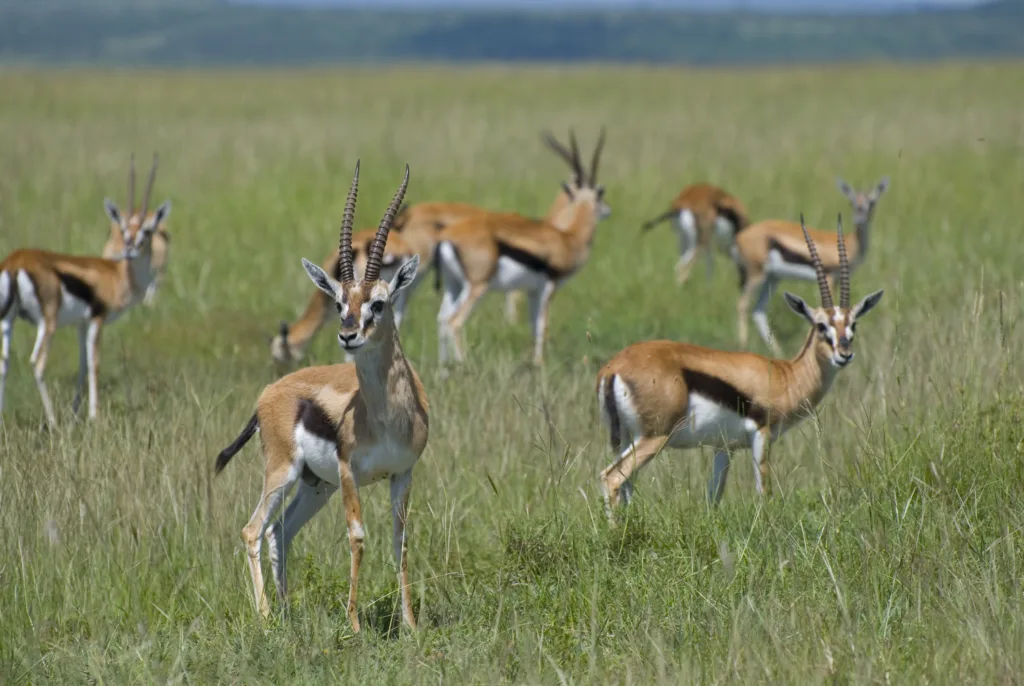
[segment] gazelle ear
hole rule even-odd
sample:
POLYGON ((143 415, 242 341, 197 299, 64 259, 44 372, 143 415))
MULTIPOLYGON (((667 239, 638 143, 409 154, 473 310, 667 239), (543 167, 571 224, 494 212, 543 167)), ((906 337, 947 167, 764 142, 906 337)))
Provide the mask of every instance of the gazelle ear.
POLYGON ((152 222, 152 229, 154 229, 167 219, 171 210, 171 200, 165 200, 156 210, 152 222))
POLYGON ((794 312, 802 317, 810 323, 814 324, 814 320, 810 308, 802 298, 787 291, 782 294, 787 304, 794 312))
POLYGON ((571 201, 575 199, 575 195, 568 183, 563 181, 561 184, 563 192, 567 195, 570 200, 571 201))
POLYGON ((105 212, 111 221, 120 225, 122 224, 122 217, 120 212, 115 203, 110 198, 105 198, 104 205, 105 212))
POLYGON ((317 287, 319 289, 333 298, 336 298, 338 290, 340 289, 340 284, 329 276, 323 269, 302 257, 302 263, 306 271, 310 278, 317 287))
POLYGON ((884 292, 882 289, 867 296, 851 309, 854 320, 858 319, 876 306, 881 299, 884 292))
POLYGON ((887 189, 889 184, 889 177, 885 175, 879 182, 874 189, 870 192, 869 197, 870 202, 875 203, 887 189))
POLYGON ((420 261, 419 255, 415 254, 401 266, 389 284, 390 288, 390 298, 392 302, 400 291, 407 287, 414 281, 420 261))
POLYGON ((855 200, 856 194, 852 187, 841 178, 837 178, 837 187, 840 193, 841 193, 852 202, 855 200))

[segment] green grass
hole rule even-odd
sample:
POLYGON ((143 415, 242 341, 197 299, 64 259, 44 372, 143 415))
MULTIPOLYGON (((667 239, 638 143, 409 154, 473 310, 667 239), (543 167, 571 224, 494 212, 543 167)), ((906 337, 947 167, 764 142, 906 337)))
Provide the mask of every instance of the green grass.
MULTIPOLYGON (((171 268, 154 308, 135 309, 103 334, 100 419, 94 426, 74 423, 69 409, 77 363, 74 331, 59 332, 47 376, 65 426, 50 436, 39 432, 42 409, 27 364, 33 332, 18 325, 0 447, 0 682, 321 682, 324 678, 408 682, 624 683, 759 682, 1011 683, 1024 671, 1023 429, 1021 217, 1024 213, 1024 70, 1015 64, 742 72, 622 69, 414 69, 288 72, 0 72, 0 254, 27 245, 97 254, 106 238, 103 196, 123 202, 128 154, 162 153, 154 201, 173 199, 171 268), (216 481, 210 475, 214 455, 236 436, 272 373, 266 341, 280 319, 298 313, 312 289, 299 258, 319 261, 332 249, 353 162, 363 160, 358 224, 376 224, 408 160, 413 171, 408 200, 462 200, 541 215, 567 174, 539 142, 539 130, 576 128, 588 152, 602 123, 609 127, 602 175, 613 214, 599 229, 591 262, 554 298, 547 367, 530 369, 528 326, 504 326, 501 298, 489 295, 467 328, 471 361, 446 381, 436 376, 435 294, 428 285, 415 294, 401 337, 431 399, 431 436, 414 476, 410 555, 420 633, 392 631, 396 603, 386 486, 363 489, 367 547, 360 588, 364 633, 352 637, 344 612, 349 553, 339 497, 302 532, 289 557, 292 614, 263 625, 253 610, 239 534, 261 491, 262 459, 252 443, 216 481), (853 298, 882 287, 886 297, 859 329, 856 361, 842 373, 816 418, 785 435, 772 455, 776 497, 764 503, 755 495, 748 453, 740 453, 721 507, 711 513, 702 499, 711 453, 667 451, 639 476, 635 500, 613 533, 603 522, 595 476, 612 458, 598 415, 593 381, 599 365, 626 344, 658 336, 735 349, 736 273, 723 256, 710 282, 701 263, 683 289, 674 285, 675 240, 666 227, 641 237, 639 223, 662 210, 683 184, 701 179, 721 183, 746 201, 756 218, 797 216, 827 228, 847 205, 834 186, 838 174, 861 187, 888 173, 893 183, 877 209, 871 253, 853 278, 853 298)), ((777 297, 769 315, 787 350, 795 352, 806 329, 777 297)), ((340 360, 332 331, 324 331, 309 351, 317 364, 340 360)), ((812 283, 786 286, 811 299, 812 283)))

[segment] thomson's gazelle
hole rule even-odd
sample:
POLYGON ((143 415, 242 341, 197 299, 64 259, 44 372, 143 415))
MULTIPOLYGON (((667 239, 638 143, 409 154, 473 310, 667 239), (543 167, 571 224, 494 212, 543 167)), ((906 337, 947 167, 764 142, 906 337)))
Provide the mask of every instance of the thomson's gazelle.
POLYGON ((850 308, 849 271, 840 221, 836 241, 839 258, 839 307, 834 306, 826 275, 814 243, 804 227, 804 235, 823 305, 814 309, 794 294, 784 293, 788 306, 812 326, 802 350, 791 360, 772 359, 748 352, 730 352, 670 341, 648 341, 629 346, 610 359, 597 376, 597 394, 604 422, 609 426, 612 449, 621 454, 614 463, 602 471, 600 479, 609 519, 614 526, 613 508, 622 496, 628 503, 635 474, 665 447, 692 448, 705 445, 716 447, 713 474, 708 485, 708 498, 717 504, 724 489, 732 449, 751 448, 758 493, 770 491, 768 455, 770 443, 813 411, 829 390, 837 373, 855 357, 851 347, 857 320, 878 304, 884 292, 874 292, 850 308))
MULTIPOLYGON (((150 269, 154 276, 145 293, 143 304, 151 306, 155 299, 156 291, 164 277, 169 256, 170 235, 165 222, 161 220, 156 226, 151 240, 150 269)), ((136 233, 144 222, 153 220, 155 213, 147 213, 156 173, 158 160, 155 154, 143 198, 143 209, 138 212, 135 203, 135 174, 134 155, 132 155, 130 164, 127 214, 124 218, 131 234, 136 233)), ((100 256, 109 259, 115 259, 123 254, 125 245, 120 221, 110 221, 110 233, 100 256)))
MULTIPOLYGON (((812 281, 816 278, 808 251, 801 236, 801 227, 793 221, 765 220, 753 224, 737 235, 732 256, 740 274, 741 293, 737 303, 737 323, 739 344, 746 347, 748 339, 748 316, 752 318, 762 338, 777 357, 782 352, 769 326, 766 311, 774 288, 780 280, 793 279, 812 281), (748 315, 755 294, 756 298, 752 314, 748 315)), ((869 248, 870 226, 877 201, 888 186, 890 180, 886 177, 867 193, 856 193, 843 179, 838 179, 838 187, 851 203, 856 231, 850 243, 851 269, 856 269, 864 259, 869 248)), ((809 233, 817 244, 825 272, 833 277, 839 268, 838 245, 830 232, 810 228, 809 233)))
POLYGON ((713 240, 720 251, 730 255, 735 236, 749 225, 749 217, 745 206, 739 199, 719 187, 706 183, 694 183, 683 188, 673 201, 669 210, 643 224, 641 229, 645 232, 666 220, 673 219, 679 235, 680 256, 675 266, 676 277, 679 284, 685 283, 700 251, 704 251, 706 259, 706 274, 709 281, 713 274, 714 261, 713 240))
POLYGON ((561 213, 565 221, 563 229, 548 221, 529 218, 515 213, 498 213, 468 218, 443 230, 439 237, 435 264, 443 290, 441 307, 438 314, 439 356, 442 367, 448 362, 449 347, 453 348, 455 360, 461 362, 464 358, 461 331, 477 302, 489 290, 503 291, 524 290, 528 292, 534 337, 534 365, 542 364, 550 301, 556 290, 588 260, 597 223, 611 213, 604 199, 604 187, 595 183, 604 137, 603 128, 593 156, 589 175, 581 180, 576 190, 563 182, 563 189, 571 201, 561 213))
MULTIPOLYGON (((55 427, 56 418, 43 376, 52 337, 58 326, 77 325, 79 332, 79 372, 73 410, 78 412, 85 384, 88 378, 89 406, 88 415, 91 420, 98 414, 97 372, 99 361, 100 336, 103 325, 117 319, 131 306, 140 301, 155 278, 151 260, 153 234, 170 213, 170 202, 166 201, 142 223, 130 224, 111 199, 105 199, 105 209, 110 219, 120 227, 124 248, 116 259, 70 255, 34 249, 16 250, 0 263, 0 410, 2 415, 5 384, 9 366, 10 345, 15 318, 20 317, 36 325, 37 334, 30 360, 48 424, 55 427)), ((142 216, 147 216, 144 202, 142 216)))
POLYGON ((356 280, 352 259, 352 226, 358 186, 358 162, 346 202, 341 231, 339 280, 335 280, 320 268, 304 259, 303 264, 314 284, 332 299, 340 319, 339 344, 356 357, 354 363, 302 368, 265 387, 256 404, 256 410, 238 438, 218 455, 214 469, 219 473, 258 429, 265 457, 264 488, 258 504, 243 532, 256 605, 264 616, 269 614, 260 561, 262 539, 266 534, 279 601, 286 597, 285 561, 290 541, 340 487, 342 491, 351 553, 351 571, 347 614, 355 632, 360 628, 355 602, 364 537, 358 488, 388 477, 393 521, 393 550, 397 565, 403 617, 410 628, 416 625, 407 573, 406 516, 413 469, 428 439, 428 403, 422 384, 402 351, 392 309, 396 296, 415 279, 419 258, 415 255, 399 269, 390 283, 379 279, 388 234, 408 184, 409 169, 384 216, 371 246, 362 280, 356 280), (283 520, 270 524, 290 488, 298 482, 298 492, 284 513, 283 520))

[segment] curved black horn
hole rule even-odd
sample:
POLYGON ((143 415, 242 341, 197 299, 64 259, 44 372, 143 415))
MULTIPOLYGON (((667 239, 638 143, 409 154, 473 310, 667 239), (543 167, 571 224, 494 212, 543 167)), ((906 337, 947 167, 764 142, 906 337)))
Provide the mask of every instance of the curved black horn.
POLYGON ((837 219, 837 243, 840 266, 839 281, 840 286, 839 305, 842 308, 849 308, 850 294, 849 283, 850 273, 848 260, 843 233, 841 213, 839 213, 837 219))
POLYGON ((577 173, 578 178, 577 183, 578 185, 584 183, 586 179, 584 176, 579 145, 576 139, 574 131, 570 129, 569 133, 570 149, 570 153, 574 161, 573 166, 577 173))
POLYGON ((387 238, 396 213, 403 200, 408 185, 410 170, 406 163, 404 178, 380 223, 378 230, 369 248, 367 264, 365 268, 364 282, 375 282, 379 277, 380 269, 387 238))
POLYGON ((568 164, 572 170, 574 175, 574 182, 577 186, 583 183, 583 172, 578 157, 574 158, 572 152, 560 143, 550 132, 546 130, 542 132, 542 138, 547 146, 568 164))
POLYGON ((144 222, 152 192, 158 165, 158 156, 156 152, 154 152, 152 165, 144 193, 141 211, 141 221, 144 222))
POLYGON ((352 234, 355 208, 357 199, 360 162, 358 159, 355 166, 354 174, 346 200, 340 234, 339 247, 339 276, 342 283, 349 283, 355 281, 352 257, 352 234))
POLYGON ((800 222, 804 237, 808 247, 815 272, 822 302, 822 307, 828 309, 833 308, 833 302, 826 275, 814 243, 808 233, 802 212, 800 215, 800 222))
POLYGON ((596 146, 592 158, 589 177, 587 182, 590 187, 596 187, 597 172, 598 170, 599 162, 605 141, 606 131, 604 126, 602 126, 596 146))
POLYGON ((135 207, 135 181, 136 177, 135 162, 135 156, 133 151, 130 158, 130 165, 128 183, 128 201, 127 216, 131 217, 134 213, 135 207))

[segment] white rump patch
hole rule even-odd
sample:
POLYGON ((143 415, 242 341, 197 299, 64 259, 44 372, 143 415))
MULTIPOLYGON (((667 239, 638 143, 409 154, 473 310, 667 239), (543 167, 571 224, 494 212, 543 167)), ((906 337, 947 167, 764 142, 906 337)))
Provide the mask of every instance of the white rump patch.
POLYGON ((676 448, 691 448, 705 445, 723 448, 750 447, 752 434, 757 430, 757 424, 752 420, 727 409, 698 393, 689 393, 687 417, 684 424, 671 435, 669 442, 670 446, 676 448))
POLYGON ((27 318, 34 323, 38 323, 42 320, 41 306, 33 283, 27 272, 20 269, 17 273, 17 286, 22 310, 26 313, 27 318))

